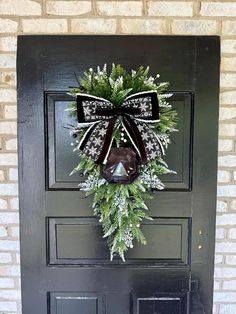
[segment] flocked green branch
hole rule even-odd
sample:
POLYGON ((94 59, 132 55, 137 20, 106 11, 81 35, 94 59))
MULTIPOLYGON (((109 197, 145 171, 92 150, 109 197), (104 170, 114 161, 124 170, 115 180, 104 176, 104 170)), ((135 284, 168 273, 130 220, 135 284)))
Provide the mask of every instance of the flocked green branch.
MULTIPOLYGON (((140 175, 132 184, 110 184, 100 175, 100 167, 91 159, 79 152, 77 145, 74 150, 78 153, 79 162, 71 174, 78 172, 82 172, 88 175, 87 179, 79 185, 81 189, 85 191, 86 195, 93 195, 93 204, 94 214, 98 217, 103 229, 104 238, 106 238, 110 249, 111 257, 118 255, 125 261, 124 256, 128 249, 133 247, 135 240, 146 245, 146 239, 140 227, 143 219, 152 219, 148 215, 148 209, 145 203, 145 200, 152 198, 152 189, 157 189, 162 190, 164 186, 159 177, 164 174, 172 172, 160 157, 139 168, 140 175)), ((98 67, 97 71, 90 69, 86 71, 80 81, 80 86, 72 89, 70 94, 74 96, 78 93, 84 93, 93 95, 104 98, 111 101, 116 106, 120 106, 127 96, 139 92, 151 90, 157 90, 160 106, 160 121, 149 125, 160 139, 166 148, 170 142, 170 134, 176 130, 177 118, 176 112, 166 100, 172 95, 165 93, 169 84, 159 82, 159 75, 153 77, 149 75, 149 68, 141 67, 136 71, 127 72, 122 66, 113 64, 109 75, 105 64, 102 70, 98 67)), ((72 103, 67 109, 71 116, 76 116, 76 103, 72 103)), ((114 137, 119 145, 120 134, 118 129, 114 137)), ((79 135, 82 137, 84 131, 79 135)))

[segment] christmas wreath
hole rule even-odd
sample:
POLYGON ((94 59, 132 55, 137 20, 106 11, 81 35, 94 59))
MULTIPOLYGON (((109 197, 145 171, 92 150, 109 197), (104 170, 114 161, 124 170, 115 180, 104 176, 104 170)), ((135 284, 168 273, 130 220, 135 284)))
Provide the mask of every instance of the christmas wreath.
POLYGON ((154 77, 149 75, 149 68, 140 67, 135 71, 128 71, 120 65, 113 64, 109 73, 105 64, 101 70, 99 66, 95 72, 92 68, 85 72, 82 78, 78 80, 79 86, 72 89, 70 94, 76 98, 76 102, 70 104, 67 110, 71 116, 76 118, 78 123, 69 131, 74 139, 72 144, 79 157, 79 162, 70 175, 79 171, 87 175, 87 179, 79 185, 80 189, 86 192, 86 195, 93 195, 93 206, 94 214, 98 217, 110 250, 111 260, 118 254, 125 262, 125 252, 133 246, 135 240, 146 244, 145 237, 140 227, 143 219, 153 219, 147 215, 148 206, 144 202, 152 197, 152 190, 164 190, 164 185, 160 179, 161 175, 175 172, 169 169, 162 157, 170 141, 170 134, 176 130, 177 114, 166 100, 172 95, 166 92, 168 82, 159 82, 159 74, 154 77))

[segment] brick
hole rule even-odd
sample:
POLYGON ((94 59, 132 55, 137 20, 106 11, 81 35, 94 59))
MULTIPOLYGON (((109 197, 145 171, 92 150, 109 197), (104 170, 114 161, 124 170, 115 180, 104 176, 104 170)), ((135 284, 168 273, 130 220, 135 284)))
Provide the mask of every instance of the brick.
POLYGON ((127 34, 164 34, 166 31, 166 23, 164 20, 160 20, 140 19, 122 19, 121 22, 121 32, 127 34))
POLYGON ((0 40, 0 50, 5 51, 15 52, 17 47, 17 38, 15 37, 1 37, 0 40))
POLYGON ((0 276, 19 276, 20 274, 20 269, 19 265, 1 265, 0 270, 0 276))
POLYGON ((1 183, 0 186, 0 195, 8 196, 9 194, 9 196, 14 195, 18 195, 18 185, 13 183, 5 184, 1 183))
POLYGON ((12 237, 17 238, 19 238, 19 227, 12 227, 10 228, 12 237))
POLYGON ((142 14, 142 2, 140 1, 98 1, 97 4, 98 13, 101 15, 114 16, 141 16, 142 14))
POLYGON ((230 230, 229 228, 229 232, 228 235, 229 233, 229 238, 232 239, 236 239, 236 228, 231 228, 230 230))
POLYGON ((19 222, 19 214, 14 212, 15 213, 7 212, 9 213, 1 212, 0 213, 0 224, 18 224, 19 222))
POLYGON ((13 55, 1 54, 0 57, 0 68, 4 68, 6 69, 11 68, 15 68, 16 66, 16 59, 15 55, 13 55))
POLYGON ((218 304, 213 304, 213 314, 219 314, 218 309, 218 304))
POLYGON ((234 304, 221 304, 220 307, 220 312, 218 313, 223 314, 236 314, 236 305, 234 304))
POLYGON ((236 57, 223 57, 221 60, 221 70, 224 71, 234 71, 235 73, 236 69, 236 57))
POLYGON ((232 242, 217 242, 215 248, 216 252, 219 253, 236 253, 236 243, 232 242))
POLYGON ((179 34, 188 35, 186 34, 193 35, 212 35, 217 33, 217 22, 213 20, 174 20, 172 24, 172 30, 173 34, 179 34))
POLYGON ((10 169, 9 170, 9 180, 13 181, 17 181, 18 179, 18 169, 12 168, 10 169))
POLYGON ((226 155, 222 156, 219 156, 218 159, 218 166, 223 167, 235 167, 236 165, 236 155, 226 155))
POLYGON ((217 212, 225 212, 227 211, 227 207, 228 207, 227 201, 222 201, 218 200, 217 203, 217 212))
POLYGON ((0 227, 0 237, 6 237, 7 235, 7 229, 5 227, 1 226, 0 227))
POLYGON ((161 1, 152 1, 148 2, 148 15, 153 16, 188 16, 193 16, 193 2, 180 1, 176 2, 161 1))
POLYGON ((13 33, 17 32, 18 27, 18 23, 17 22, 10 19, 6 19, 0 18, 0 33, 5 33, 3 34, 9 33, 13 33))
POLYGON ((3 238, 8 236, 8 227, 3 225, 0 225, 0 237, 2 237, 3 238))
POLYGON ((236 178, 236 171, 234 171, 233 174, 233 179, 235 182, 236 178))
POLYGON ((10 253, 6 253, 0 252, 0 263, 2 264, 6 263, 10 263, 12 262, 12 258, 10 253))
POLYGON ((5 288, 14 288, 14 280, 11 278, 0 278, 0 289, 5 288))
POLYGON ((222 264, 223 262, 223 255, 215 254, 215 264, 222 264))
POLYGON ((0 240, 0 241, 0 250, 7 251, 19 251, 19 241, 2 240, 0 240))
POLYGON ((14 72, 0 72, 0 82, 7 85, 14 86, 16 85, 16 73, 14 72))
POLYGON ((0 301, 0 311, 17 311, 17 303, 15 302, 11 302, 7 301, 9 302, 0 301))
POLYGON ((16 119, 17 117, 17 110, 16 106, 5 106, 4 111, 5 115, 5 119, 16 119))
POLYGON ((223 239, 225 237, 225 233, 223 228, 217 228, 216 231, 216 239, 223 239))
POLYGON ((3 154, 4 153, 0 154, 0 163, 1 167, 3 165, 13 165, 13 166, 17 165, 17 155, 14 153, 5 153, 3 154))
POLYGON ((225 35, 236 35, 236 21, 223 21, 222 24, 222 34, 225 35))
POLYGON ((9 150, 15 150, 13 151, 17 150, 17 139, 15 138, 7 140, 6 141, 6 149, 9 150))
POLYGON ((216 218, 216 224, 217 226, 228 225, 236 225, 236 215, 234 214, 224 214, 222 215, 218 215, 216 218))
POLYGON ((37 19, 24 19, 22 20, 23 32, 28 33, 66 33, 68 30, 67 20, 65 19, 46 19, 41 18, 37 19))
POLYGON ((16 135, 17 133, 17 126, 16 122, 8 122, 2 121, 4 122, 0 122, 0 134, 7 134, 14 135, 12 134, 16 135))
MULTIPOLYGON (((4 118, 4 107, 0 102, 0 120, 3 120, 4 118)), ((0 145, 2 144, 1 141, 2 143, 2 139, 1 137, 0 145)))
POLYGON ((218 148, 220 152, 225 152, 232 151, 233 149, 233 140, 229 139, 219 139, 219 144, 218 148))
POLYGON ((10 203, 11 209, 16 210, 20 209, 19 208, 19 200, 16 196, 15 198, 11 198, 10 201, 10 203))
POLYGON ((69 15, 67 16, 76 15, 80 15, 85 14, 91 11, 92 7, 92 5, 90 1, 47 1, 46 4, 46 10, 47 14, 56 15, 69 15))
POLYGON ((220 103, 223 104, 228 105, 232 105, 236 104, 236 91, 228 91, 226 92, 222 92, 220 95, 220 103))
POLYGON ((236 74, 234 73, 222 73, 221 75, 220 84, 222 88, 229 88, 233 87, 232 88, 236 87, 236 74))
POLYGON ((38 2, 29 0, 16 0, 18 1, 12 0, 0 0, 0 14, 5 15, 27 16, 34 15, 41 15, 41 6, 38 2))
POLYGON ((231 124, 227 123, 229 124, 220 124, 219 129, 219 135, 222 136, 234 136, 232 137, 236 136, 236 124, 231 124))
POLYGON ((5 209, 3 210, 7 209, 7 201, 3 199, 0 199, 0 209, 5 209))
POLYGON ((215 270, 215 278, 220 278, 218 279, 222 278, 224 279, 228 278, 232 279, 230 278, 236 278, 236 268, 232 267, 233 268, 229 267, 216 267, 215 270))
POLYGON ((228 39, 226 40, 222 39, 221 42, 221 52, 224 53, 230 54, 231 52, 231 54, 236 53, 236 40, 228 39))
POLYGON ((235 265, 236 267, 236 255, 229 255, 227 256, 226 257, 226 264, 233 265, 235 265))
POLYGON ((234 119, 236 116, 236 107, 228 108, 229 107, 225 108, 224 107, 220 108, 220 120, 225 120, 234 119))
POLYGON ((215 292, 214 295, 214 302, 235 302, 236 298, 236 292, 215 292))
POLYGON ((219 116, 220 120, 228 120, 232 119, 236 117, 236 107, 230 107, 232 108, 225 107, 221 107, 220 110, 220 114, 219 116))
POLYGON ((219 197, 235 197, 236 195, 236 185, 227 185, 223 186, 218 186, 217 191, 218 198, 219 197))
POLYGON ((234 200, 232 200, 231 203, 230 209, 232 210, 236 210, 236 199, 234 200))
POLYGON ((218 182, 223 183, 230 182, 230 180, 231 176, 229 171, 219 170, 218 173, 218 182))
POLYGON ((0 89, 0 101, 3 102, 16 102, 16 90, 12 89, 0 89))
POLYGON ((20 264, 20 254, 18 253, 14 254, 16 255, 16 263, 19 264, 20 264))
POLYGON ((71 22, 72 33, 86 34, 90 33, 91 34, 111 34, 115 33, 116 29, 116 20, 114 19, 91 18, 90 18, 83 18, 79 19, 73 19, 71 22))
POLYGON ((8 300, 20 300, 21 295, 19 290, 0 290, 0 298, 8 300))
POLYGON ((220 282, 218 281, 214 281, 214 291, 220 290, 220 282))
POLYGON ((5 181, 5 172, 2 170, 0 170, 0 181, 5 181))
POLYGON ((236 16, 236 3, 234 2, 202 2, 201 5, 200 15, 205 16, 236 16))

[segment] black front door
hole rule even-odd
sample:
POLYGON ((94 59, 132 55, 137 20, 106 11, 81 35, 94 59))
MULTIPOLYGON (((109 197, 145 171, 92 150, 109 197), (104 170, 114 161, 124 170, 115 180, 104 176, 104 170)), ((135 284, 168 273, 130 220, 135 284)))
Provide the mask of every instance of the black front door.
POLYGON ((212 297, 215 213, 218 101, 219 37, 123 36, 20 36, 18 42, 18 115, 21 227, 21 251, 23 314, 163 314, 212 313, 212 297), (177 175, 165 176, 166 190, 155 194, 155 198, 148 204, 153 221, 144 223, 142 227, 148 242, 147 246, 138 245, 128 254, 126 264, 119 260, 110 261, 108 249, 101 237, 100 226, 91 209, 91 200, 82 196, 76 185, 84 179, 79 174, 72 177, 67 176, 78 161, 72 153, 68 131, 63 127, 68 123, 76 123, 67 116, 65 108, 73 100, 67 94, 69 87, 77 84, 74 73, 78 76, 87 68, 112 62, 119 63, 131 69, 141 65, 150 66, 152 74, 160 73, 162 81, 170 81, 170 91, 174 92, 170 101, 179 113, 178 132, 174 136, 166 157, 171 169, 177 170, 177 175))

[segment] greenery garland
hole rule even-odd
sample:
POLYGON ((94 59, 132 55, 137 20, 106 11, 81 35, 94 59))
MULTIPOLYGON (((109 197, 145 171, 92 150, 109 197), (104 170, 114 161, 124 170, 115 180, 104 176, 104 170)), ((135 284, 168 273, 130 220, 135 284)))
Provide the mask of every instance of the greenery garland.
MULTIPOLYGON (((140 167, 138 178, 133 182, 129 184, 112 184, 106 181, 101 175, 100 166, 81 152, 78 147, 79 141, 85 133, 86 129, 81 129, 79 133, 79 139, 76 139, 74 151, 79 154, 79 163, 71 173, 71 175, 79 171, 87 175, 87 179, 83 183, 79 184, 80 189, 86 192, 86 195, 93 195, 93 206, 94 214, 98 217, 103 229, 103 237, 108 239, 107 240, 110 251, 111 261, 115 255, 119 255, 125 262, 125 253, 128 249, 133 247, 135 240, 140 242, 146 245, 146 239, 140 227, 143 219, 153 219, 147 215, 148 208, 144 201, 152 198, 152 190, 164 190, 164 185, 159 178, 161 175, 175 172, 170 170, 162 158, 158 157, 154 160, 140 167)), ((91 68, 85 72, 79 82, 79 86, 72 89, 70 94, 75 97, 78 93, 82 93, 104 98, 110 101, 116 106, 120 106, 127 96, 140 92, 147 91, 157 91, 160 109, 160 121, 149 125, 158 137, 166 149, 170 142, 170 134, 176 130, 177 118, 177 114, 167 100, 172 95, 166 92, 169 83, 165 82, 159 82, 159 74, 154 77, 149 75, 149 67, 145 68, 140 66, 137 71, 132 70, 131 73, 127 71, 120 65, 113 64, 109 74, 105 64, 102 70, 98 67, 96 72, 91 68)), ((77 113, 77 103, 72 103, 67 109, 71 117, 76 117, 77 113)), ((117 146, 122 145, 121 140, 121 130, 117 128, 114 135, 115 141, 117 146)))

